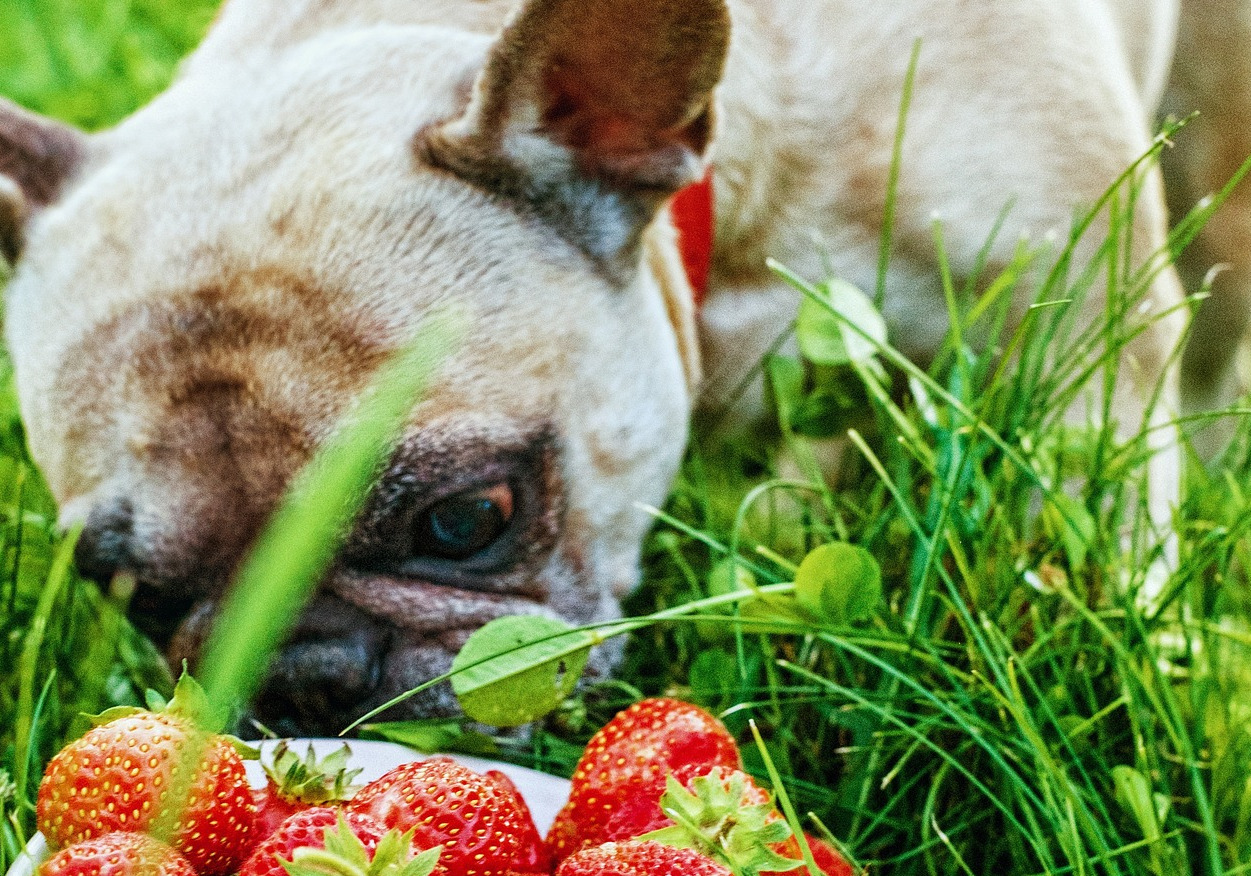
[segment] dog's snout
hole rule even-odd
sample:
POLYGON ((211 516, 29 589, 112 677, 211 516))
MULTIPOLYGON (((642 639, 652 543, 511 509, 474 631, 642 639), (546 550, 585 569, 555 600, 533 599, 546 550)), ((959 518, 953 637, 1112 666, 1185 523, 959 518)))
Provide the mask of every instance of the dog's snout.
POLYGON ((322 596, 306 607, 290 640, 276 655, 254 709, 256 717, 271 730, 288 734, 335 734, 361 713, 361 704, 370 700, 382 681, 384 663, 391 645, 390 631, 359 610, 331 596, 322 596))
POLYGON ((272 666, 269 680, 256 707, 258 717, 271 729, 281 733, 336 733, 356 714, 359 704, 368 699, 380 684, 386 645, 385 636, 375 629, 358 629, 330 639, 297 642, 282 651, 272 666))
POLYGON ((108 583, 117 572, 130 568, 133 562, 133 545, 134 517, 132 504, 125 500, 112 500, 97 506, 90 512, 82 530, 75 548, 75 561, 80 574, 103 585, 108 583))

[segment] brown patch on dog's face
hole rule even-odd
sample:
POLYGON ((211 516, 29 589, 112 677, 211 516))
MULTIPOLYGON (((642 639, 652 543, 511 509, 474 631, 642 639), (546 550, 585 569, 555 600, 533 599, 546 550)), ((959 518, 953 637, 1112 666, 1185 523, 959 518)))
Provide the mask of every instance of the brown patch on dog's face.
MULTIPOLYGON (((665 296, 641 249, 650 212, 618 210, 630 187, 597 203, 599 183, 579 177, 547 191, 554 198, 576 193, 593 237, 572 235, 531 199, 476 172, 454 172, 413 147, 415 134, 458 116, 492 42, 479 35, 386 27, 327 34, 300 45, 213 66, 210 76, 190 75, 128 122, 93 141, 91 170, 29 227, 31 245, 9 291, 7 327, 31 444, 68 521, 83 520, 82 565, 100 579, 124 569, 139 581, 133 614, 179 658, 197 656, 227 584, 295 472, 305 465, 384 358, 406 343, 429 313, 453 303, 468 313, 468 328, 409 418, 402 440, 335 565, 277 661, 257 714, 279 729, 327 732, 444 670, 469 631, 504 613, 545 614, 580 623, 616 614, 616 596, 633 585, 646 518, 635 504, 661 502, 684 445, 690 396, 665 296), (645 223, 616 238, 595 236, 595 227, 621 231, 623 221, 645 223), (609 273, 593 247, 617 246, 609 273)), ((446 690, 405 705, 406 715, 445 711, 451 705, 446 690)), ((524 180, 530 165, 512 155, 484 157, 524 180)), ((660 204, 663 192, 649 189, 640 203, 660 204)))
POLYGON ((135 569, 175 597, 216 590, 225 582, 295 472, 305 464, 348 398, 386 355, 380 329, 333 306, 332 298, 310 282, 268 267, 125 310, 86 333, 55 378, 51 394, 62 401, 61 418, 68 427, 59 445, 61 466, 77 476, 76 490, 87 497, 86 527, 79 555, 83 571, 105 580, 118 568, 135 569))

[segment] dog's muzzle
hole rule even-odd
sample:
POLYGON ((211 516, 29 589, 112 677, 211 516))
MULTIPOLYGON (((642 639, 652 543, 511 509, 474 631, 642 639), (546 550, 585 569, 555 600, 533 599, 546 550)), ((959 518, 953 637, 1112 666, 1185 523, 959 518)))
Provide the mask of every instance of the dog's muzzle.
MULTIPOLYGON (((316 596, 300 615, 286 642, 275 653, 260 691, 237 731, 246 736, 271 731, 280 735, 335 735, 363 714, 449 670, 452 658, 474 628, 504 614, 542 611, 532 599, 513 594, 484 593, 377 575, 367 575, 335 568, 324 579, 316 596)), ((129 616, 137 628, 161 647, 175 670, 185 661, 194 669, 216 620, 222 583, 220 573, 199 581, 152 579, 134 545, 132 517, 124 504, 114 503, 92 512, 75 549, 79 571, 107 587, 120 574, 135 581, 129 616)), ((454 715, 459 709, 446 682, 423 691, 378 717, 383 720, 454 715)))

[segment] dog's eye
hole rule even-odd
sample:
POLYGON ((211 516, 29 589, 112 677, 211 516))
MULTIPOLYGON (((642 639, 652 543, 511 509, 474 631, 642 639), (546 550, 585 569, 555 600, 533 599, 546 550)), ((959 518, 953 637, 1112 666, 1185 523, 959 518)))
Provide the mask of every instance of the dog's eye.
POLYGON ((430 557, 453 560, 463 560, 474 556, 493 544, 506 530, 513 516, 514 504, 513 490, 507 483, 500 483, 484 489, 451 496, 427 508, 419 514, 414 527, 413 555, 419 557, 430 557))

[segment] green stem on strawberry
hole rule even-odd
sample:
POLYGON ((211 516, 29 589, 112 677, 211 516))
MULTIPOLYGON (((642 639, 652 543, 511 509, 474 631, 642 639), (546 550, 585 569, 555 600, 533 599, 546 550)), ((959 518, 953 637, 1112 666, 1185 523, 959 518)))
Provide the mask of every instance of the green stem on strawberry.
MULTIPOLYGON (((734 876, 743 876, 736 862, 726 860, 717 839, 723 835, 719 829, 716 839, 705 839, 699 825, 688 819, 686 815, 675 808, 668 808, 662 805, 662 811, 680 828, 687 832, 679 842, 688 842, 690 847, 710 858, 720 861, 728 866, 734 876)), ((673 829, 666 829, 643 835, 640 839, 649 839, 669 845, 675 845, 657 834, 664 834, 673 829)))
POLYGON ((283 862, 283 866, 291 876, 429 876, 433 871, 443 850, 436 847, 411 856, 414 830, 402 833, 398 830, 388 831, 378 842, 371 856, 365 845, 353 832, 341 811, 335 826, 327 828, 323 836, 324 847, 302 846, 293 850, 290 862, 283 862))
MULTIPOLYGON (((304 847, 298 849, 293 853, 292 862, 302 874, 324 874, 324 876, 365 876, 366 870, 361 868, 354 863, 322 849, 304 847)), ((289 868, 289 872, 296 872, 295 868, 289 868)))
POLYGON ((642 835, 637 839, 654 841, 680 848, 693 849, 724 865, 736 876, 756 876, 764 872, 785 872, 801 866, 802 862, 778 854, 773 848, 793 834, 787 821, 777 818, 772 802, 744 805, 747 778, 744 773, 733 773, 725 778, 719 770, 692 779, 690 791, 671 775, 667 778, 665 791, 660 800, 660 810, 674 822, 673 826, 642 835))

